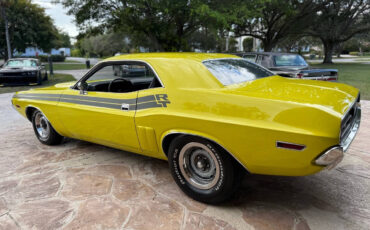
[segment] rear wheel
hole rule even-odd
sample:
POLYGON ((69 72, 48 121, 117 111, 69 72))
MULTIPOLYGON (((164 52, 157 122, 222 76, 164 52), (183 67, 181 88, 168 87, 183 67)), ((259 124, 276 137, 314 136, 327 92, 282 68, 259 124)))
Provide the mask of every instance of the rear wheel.
POLYGON ((50 123, 44 115, 44 114, 37 110, 33 114, 32 118, 32 122, 35 134, 39 141, 44 144, 49 145, 56 145, 61 143, 63 139, 63 136, 59 135, 54 129, 51 125, 50 123))
POLYGON ((222 202, 232 197, 240 182, 242 174, 239 165, 236 165, 234 159, 222 148, 207 140, 198 137, 190 136, 179 136, 172 141, 169 150, 169 163, 171 172, 174 179, 183 192, 194 199, 202 202, 214 204, 222 202))

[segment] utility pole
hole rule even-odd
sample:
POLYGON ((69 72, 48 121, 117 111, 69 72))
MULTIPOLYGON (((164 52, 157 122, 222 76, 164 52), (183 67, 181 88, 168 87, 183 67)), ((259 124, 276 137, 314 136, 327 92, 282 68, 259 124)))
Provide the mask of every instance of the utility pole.
POLYGON ((4 20, 5 26, 5 31, 7 47, 8 55, 8 59, 12 58, 11 46, 9 36, 8 26, 8 22, 5 9, 4 3, 2 1, 1 6, 1 13, 4 20))

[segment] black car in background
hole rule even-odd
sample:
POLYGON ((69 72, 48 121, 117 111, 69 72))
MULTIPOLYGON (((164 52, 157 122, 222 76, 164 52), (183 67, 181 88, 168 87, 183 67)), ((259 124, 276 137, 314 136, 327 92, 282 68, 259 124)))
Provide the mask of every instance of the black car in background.
POLYGON ((0 70, 0 86, 21 85, 41 85, 43 81, 48 79, 47 72, 44 65, 37 59, 31 58, 14 58, 10 59, 2 65, 2 67, 0 70))
POLYGON ((317 69, 310 67, 303 57, 297 54, 286 53, 266 52, 251 52, 249 53, 237 53, 235 54, 247 60, 260 65, 268 69, 276 74, 284 77, 297 78, 317 80, 332 81, 338 81, 338 69, 317 69))

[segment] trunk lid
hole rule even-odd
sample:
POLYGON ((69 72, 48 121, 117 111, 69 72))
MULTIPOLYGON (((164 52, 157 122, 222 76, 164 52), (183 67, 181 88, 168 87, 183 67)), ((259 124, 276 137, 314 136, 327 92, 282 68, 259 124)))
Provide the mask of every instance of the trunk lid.
POLYGON ((274 100, 286 101, 293 103, 299 103, 311 106, 320 107, 327 110, 334 111, 342 115, 344 114, 349 107, 357 98, 359 90, 351 86, 345 84, 330 82, 305 80, 303 79, 294 79, 277 76, 273 76, 239 84, 228 86, 227 89, 231 93, 274 100))

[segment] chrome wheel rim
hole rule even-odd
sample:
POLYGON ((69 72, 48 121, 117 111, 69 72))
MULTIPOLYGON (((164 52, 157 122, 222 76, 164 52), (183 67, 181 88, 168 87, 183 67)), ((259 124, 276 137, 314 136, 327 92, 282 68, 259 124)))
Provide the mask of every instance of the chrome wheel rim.
POLYGON ((180 170, 186 181, 193 185, 196 188, 205 190, 214 187, 217 183, 220 177, 220 167, 216 157, 214 153, 206 145, 199 143, 194 142, 190 142, 183 147, 180 152, 179 157, 179 166, 180 170))
POLYGON ((35 126, 38 134, 41 139, 47 139, 49 135, 50 129, 49 123, 45 116, 41 113, 38 113, 35 118, 35 126))

